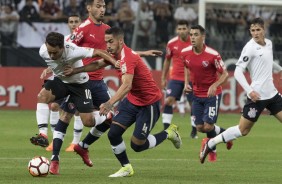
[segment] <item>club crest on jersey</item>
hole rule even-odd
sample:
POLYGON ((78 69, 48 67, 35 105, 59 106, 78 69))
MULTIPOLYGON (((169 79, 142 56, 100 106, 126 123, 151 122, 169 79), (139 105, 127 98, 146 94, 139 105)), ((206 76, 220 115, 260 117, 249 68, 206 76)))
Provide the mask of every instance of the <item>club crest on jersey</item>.
POLYGON ((246 62, 250 59, 249 58, 248 56, 244 56, 243 59, 244 62, 246 62))
POLYGON ((202 61, 203 68, 204 67, 208 67, 209 63, 208 61, 202 61))
POLYGON ((257 110, 254 108, 250 108, 249 113, 248 111, 248 116, 251 118, 255 118, 256 116, 257 110))

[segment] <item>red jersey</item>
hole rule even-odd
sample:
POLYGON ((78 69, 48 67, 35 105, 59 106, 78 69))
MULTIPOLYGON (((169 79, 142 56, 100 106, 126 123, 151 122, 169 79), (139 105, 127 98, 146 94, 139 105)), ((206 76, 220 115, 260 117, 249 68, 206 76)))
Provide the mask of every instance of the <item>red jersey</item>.
POLYGON ((162 98, 162 94, 156 83, 153 78, 151 73, 149 69, 142 60, 138 54, 124 44, 120 54, 119 55, 116 59, 120 60, 120 68, 118 71, 119 77, 121 78, 123 74, 131 74, 135 76, 133 76, 132 87, 128 94, 127 95, 128 100, 133 104, 139 106, 144 106, 149 105, 154 103, 162 98))
MULTIPOLYGON (((198 97, 207 97, 207 93, 209 88, 212 84, 218 80, 218 73, 222 74, 225 68, 225 66, 219 53, 213 49, 205 45, 204 44, 203 52, 200 54, 195 54, 192 49, 192 45, 182 50, 181 56, 182 56, 185 66, 186 67, 190 70, 190 74, 192 79, 191 81, 193 86, 193 94, 198 97)), ((221 94, 222 90, 221 86, 219 86, 216 91, 216 95, 221 94)))
POLYGON ((168 43, 166 49, 166 59, 172 59, 172 65, 170 73, 170 79, 184 81, 184 64, 180 56, 181 55, 181 51, 182 49, 191 45, 189 37, 188 37, 187 41, 184 42, 180 40, 179 36, 172 38, 168 43))
MULTIPOLYGON (((95 24, 90 18, 88 18, 77 28, 75 30, 70 38, 71 42, 72 42, 79 46, 99 49, 106 50, 105 34, 105 30, 106 30, 111 27, 103 23, 99 24, 95 24)), ((103 72, 104 68, 103 68, 93 72, 88 72, 88 74, 90 78, 90 80, 102 80, 103 78, 103 72)), ((95 58, 87 58, 83 59, 83 64, 86 65, 90 63, 99 59, 101 58, 97 57, 95 58)))

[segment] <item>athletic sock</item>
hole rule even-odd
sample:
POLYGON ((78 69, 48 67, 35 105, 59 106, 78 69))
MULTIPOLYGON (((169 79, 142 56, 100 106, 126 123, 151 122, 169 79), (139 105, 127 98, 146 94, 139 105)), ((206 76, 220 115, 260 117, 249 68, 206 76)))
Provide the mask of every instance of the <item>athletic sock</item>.
POLYGON ((64 138, 64 137, 66 133, 67 128, 69 124, 62 122, 64 121, 59 120, 55 128, 55 130, 53 134, 53 153, 52 160, 55 160, 59 158, 59 155, 60 151, 64 138))
POLYGON ((78 144, 80 140, 82 133, 83 128, 83 124, 81 119, 80 116, 78 116, 74 115, 74 124, 73 137, 72 144, 78 144))
POLYGON ((49 112, 49 108, 48 104, 44 103, 37 103, 37 107, 36 114, 37 124, 39 129, 39 133, 43 134, 47 136, 48 134, 48 124, 49 112))

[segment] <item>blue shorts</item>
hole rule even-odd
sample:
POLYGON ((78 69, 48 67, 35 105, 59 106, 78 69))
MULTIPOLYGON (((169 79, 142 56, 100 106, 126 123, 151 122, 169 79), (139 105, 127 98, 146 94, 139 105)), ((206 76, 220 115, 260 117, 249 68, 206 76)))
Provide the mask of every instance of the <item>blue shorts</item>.
MULTIPOLYGON (((89 80, 88 82, 88 86, 90 90, 92 98, 93 106, 94 104, 94 109, 99 110, 99 106, 103 103, 104 103, 110 99, 110 94, 107 86, 103 80, 89 80)), ((65 101, 61 104, 61 108, 66 112, 74 114, 76 110, 76 109, 73 102, 69 99, 65 99, 65 101)))
POLYGON ((101 104, 107 102, 110 98, 111 96, 107 86, 103 80, 90 80, 88 81, 89 85, 89 88, 91 92, 94 108, 98 110, 101 104))
POLYGON ((117 109, 116 114, 113 118, 113 121, 117 122, 127 127, 130 127, 135 121, 135 128, 133 134, 136 138, 143 140, 147 139, 148 136, 158 120, 160 115, 160 101, 158 101, 150 105, 144 106, 137 106, 129 102, 127 98, 126 98, 119 102, 117 109))
POLYGON ((192 114, 195 119, 195 124, 198 125, 203 125, 204 123, 205 122, 211 124, 217 123, 216 122, 218 117, 219 109, 221 98, 221 94, 208 98, 202 97, 198 97, 194 96, 192 104, 192 114))
MULTIPOLYGON (((179 101, 183 93, 184 87, 184 81, 174 80, 170 80, 167 87, 166 92, 166 97, 170 96, 174 97, 177 101, 179 101)), ((193 94, 192 92, 186 95, 188 101, 191 102, 193 99, 193 94)), ((192 84, 191 82, 189 83, 191 86, 192 88, 192 84)))

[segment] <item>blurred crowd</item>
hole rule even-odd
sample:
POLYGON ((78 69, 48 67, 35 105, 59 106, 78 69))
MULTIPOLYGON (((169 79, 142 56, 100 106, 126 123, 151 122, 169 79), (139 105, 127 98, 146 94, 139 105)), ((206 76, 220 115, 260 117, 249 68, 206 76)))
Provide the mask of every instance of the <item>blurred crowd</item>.
MULTIPOLYGON (((104 22, 112 26, 120 26, 126 31, 125 40, 126 44, 131 44, 133 33, 137 35, 137 48, 164 48, 168 40, 175 35, 174 25, 177 21, 183 19, 187 20, 192 24, 198 23, 198 0, 105 0, 106 4, 106 9, 104 22)), ((282 48, 281 40, 282 16, 282 7, 249 5, 234 5, 223 4, 219 6, 216 4, 208 4, 206 11, 206 28, 208 33, 207 41, 218 50, 233 50, 242 47, 249 38, 248 29, 248 21, 253 18, 260 16, 267 22, 267 33, 270 38, 274 38, 275 48, 282 48)), ((15 41, 16 37, 18 22, 26 22, 36 30, 36 27, 32 24, 35 22, 66 22, 68 15, 79 14, 84 20, 87 16, 85 5, 85 0, 1 0, 0 17, 0 24, 1 41, 2 45, 8 45, 12 43, 11 40, 15 41)))

